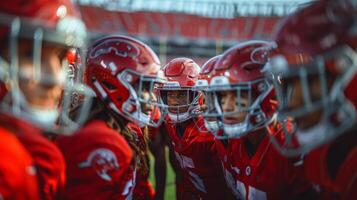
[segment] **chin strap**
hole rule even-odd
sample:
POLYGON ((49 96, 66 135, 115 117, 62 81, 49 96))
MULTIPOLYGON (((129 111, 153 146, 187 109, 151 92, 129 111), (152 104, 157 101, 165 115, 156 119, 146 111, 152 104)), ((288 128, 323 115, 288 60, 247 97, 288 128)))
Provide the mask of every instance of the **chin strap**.
POLYGON ((224 133, 226 134, 230 137, 240 137, 244 135, 244 133, 246 133, 248 126, 248 124, 244 122, 240 123, 232 124, 228 124, 224 123, 223 125, 224 133))
POLYGON ((181 114, 176 114, 169 112, 168 115, 173 122, 176 123, 185 121, 191 118, 191 115, 190 117, 189 112, 179 113, 181 114))

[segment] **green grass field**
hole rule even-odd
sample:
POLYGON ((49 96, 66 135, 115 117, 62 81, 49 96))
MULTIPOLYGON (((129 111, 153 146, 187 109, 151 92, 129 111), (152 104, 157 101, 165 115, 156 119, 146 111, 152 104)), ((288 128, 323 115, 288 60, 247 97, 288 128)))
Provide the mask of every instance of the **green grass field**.
MULTIPOLYGON (((169 162, 169 160, 167 156, 167 170, 166 185, 165 196, 165 200, 172 200, 176 199, 175 194, 175 174, 169 162)), ((150 175, 149 180, 155 188, 155 184, 154 167, 154 159, 152 155, 150 153, 150 175)), ((167 153, 165 154, 168 156, 168 149, 166 149, 167 153)))

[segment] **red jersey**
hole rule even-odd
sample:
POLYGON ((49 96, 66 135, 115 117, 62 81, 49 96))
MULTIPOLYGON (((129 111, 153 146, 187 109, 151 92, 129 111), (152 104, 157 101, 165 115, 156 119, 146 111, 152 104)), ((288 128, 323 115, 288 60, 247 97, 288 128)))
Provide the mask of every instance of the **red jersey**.
POLYGON ((240 195, 238 191, 236 191, 235 183, 235 179, 233 175, 234 173, 230 171, 233 169, 233 168, 230 161, 227 159, 231 158, 229 157, 228 140, 223 140, 215 139, 215 142, 213 150, 216 155, 221 162, 221 164, 225 180, 228 187, 231 191, 233 196, 238 199, 240 198, 240 195))
POLYGON ((154 199, 155 195, 155 191, 148 179, 143 178, 138 175, 136 181, 133 193, 133 199, 138 200, 150 200, 154 199))
POLYGON ((0 115, 0 123, 5 127, 15 133, 18 139, 30 154, 33 160, 34 164, 37 174, 40 191, 41 199, 48 200, 55 199, 59 198, 60 192, 64 188, 65 182, 65 164, 63 156, 58 148, 50 141, 43 136, 41 130, 25 121, 10 116, 4 115, 0 115))
POLYGON ((303 170, 302 165, 299 165, 299 160, 284 157, 275 149, 268 136, 264 135, 253 156, 249 156, 245 137, 238 139, 230 139, 228 146, 228 160, 232 168, 228 171, 231 172, 234 179, 234 181, 230 180, 231 188, 235 188, 234 194, 240 199, 288 199, 300 195, 308 189, 310 189, 310 185, 303 178, 303 170))
POLYGON ((64 195, 64 199, 124 199, 131 198, 136 174, 131 164, 133 157, 132 151, 124 138, 116 131, 108 127, 104 121, 100 120, 92 120, 86 124, 72 136, 62 136, 58 138, 57 142, 64 155, 67 165, 67 183, 64 195))
POLYGON ((321 147, 310 152, 305 158, 304 167, 305 165, 305 176, 314 184, 315 188, 320 194, 322 199, 352 199, 356 198, 357 194, 357 135, 352 131, 341 136, 330 143, 322 146, 321 147))
POLYGON ((1 154, 0 159, 0 195, 1 199, 18 200, 26 200, 31 199, 35 200, 39 199, 38 186, 36 174, 36 171, 33 165, 32 159, 30 155, 21 144, 14 135, 1 128, 0 129, 0 150, 1 154))
MULTIPOLYGON (((165 124, 168 133, 171 140, 174 153, 177 161, 178 161, 183 178, 177 187, 178 199, 186 199, 185 195, 199 197, 203 199, 225 199, 225 195, 226 187, 223 176, 220 162, 213 153, 212 150, 214 143, 214 138, 212 134, 199 132, 199 131, 194 122, 190 120, 184 129, 181 138, 177 131, 177 124, 165 124)), ((198 125, 203 127, 203 120, 198 120, 198 125)))

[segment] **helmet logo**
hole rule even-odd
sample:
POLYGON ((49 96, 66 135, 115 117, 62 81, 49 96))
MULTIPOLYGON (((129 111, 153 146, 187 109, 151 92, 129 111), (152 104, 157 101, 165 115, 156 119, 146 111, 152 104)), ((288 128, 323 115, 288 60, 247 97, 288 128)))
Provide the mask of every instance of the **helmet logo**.
POLYGON ((252 50, 251 57, 251 61, 254 63, 261 64, 265 64, 268 60, 270 52, 268 48, 266 47, 261 47, 259 48, 258 48, 253 51, 252 50))
POLYGON ((106 181, 111 181, 112 177, 108 174, 111 172, 119 169, 119 165, 117 159, 115 155, 111 150, 103 148, 99 148, 91 152, 88 157, 87 160, 79 164, 78 167, 81 168, 92 167, 96 172, 99 177, 106 181))
POLYGON ((97 46, 92 49, 89 55, 89 58, 93 59, 98 57, 102 55, 109 54, 113 52, 118 56, 128 58, 135 58, 139 56, 140 54, 140 50, 139 48, 124 40, 118 39, 113 39, 105 42, 97 46))

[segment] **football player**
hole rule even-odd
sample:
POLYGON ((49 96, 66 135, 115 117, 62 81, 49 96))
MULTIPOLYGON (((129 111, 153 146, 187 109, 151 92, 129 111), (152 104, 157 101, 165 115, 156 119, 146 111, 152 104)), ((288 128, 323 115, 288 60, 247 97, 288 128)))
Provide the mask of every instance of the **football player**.
MULTIPOLYGON (((214 67, 217 62, 221 57, 223 55, 217 55, 204 63, 201 68, 199 79, 196 83, 195 90, 201 91, 203 95, 203 99, 202 103, 198 103, 201 107, 198 114, 199 115, 203 116, 204 122, 204 127, 196 127, 201 129, 201 131, 206 132, 215 136, 214 140, 215 140, 212 150, 214 155, 221 161, 221 166, 227 185, 231 191, 227 193, 227 197, 233 199, 238 195, 232 192, 236 192, 235 187, 232 187, 234 179, 232 173, 230 172, 231 168, 230 162, 228 160, 228 155, 229 151, 228 146, 228 138, 222 137, 221 122, 214 113, 218 112, 217 111, 213 102, 213 92, 208 90, 211 79, 214 72, 214 67)), ((193 119, 200 119, 198 117, 193 119)))
POLYGON ((23 146, 13 134, 4 129, 0 129, 0 151, 1 155, 0 160, 0 196, 4 199, 10 199, 21 200, 32 199, 36 200, 39 199, 39 193, 38 184, 36 175, 36 171, 33 165, 33 161, 30 155, 23 146))
POLYGON ((274 142, 281 152, 288 155, 304 155, 305 175, 315 186, 323 199, 354 199, 357 195, 357 139, 356 130, 357 49, 357 38, 356 29, 357 17, 356 10, 357 6, 355 1, 343 0, 339 1, 327 0, 325 1, 317 1, 292 15, 282 22, 275 36, 279 49, 277 55, 272 58, 271 63, 266 70, 275 74, 280 78, 275 81, 277 94, 280 105, 278 115, 280 120, 293 119, 293 132, 284 131, 285 142, 281 143, 274 142))
POLYGON ((88 120, 83 127, 76 134, 59 138, 58 143, 66 160, 68 181, 65 193, 65 199, 107 199, 146 198, 141 187, 146 185, 147 181, 145 178, 149 172, 145 155, 146 142, 140 127, 147 125, 152 126, 159 126, 162 120, 156 117, 157 113, 161 113, 158 106, 155 89, 162 82, 158 79, 159 75, 160 63, 156 54, 145 44, 133 38, 119 35, 115 35, 97 39, 88 50, 85 77, 85 82, 92 88, 96 95, 88 120))
POLYGON ((224 199, 226 186, 221 171, 220 161, 214 157, 211 150, 214 143, 214 139, 212 135, 200 131, 197 127, 204 127, 204 120, 199 120, 195 123, 192 118, 197 107, 198 99, 199 95, 195 94, 194 87, 199 75, 200 68, 192 59, 186 58, 177 58, 170 61, 163 69, 166 81, 159 89, 160 93, 160 97, 168 109, 167 119, 165 125, 170 141, 170 147, 174 154, 179 167, 176 179, 176 189, 177 199, 224 199))
POLYGON ((266 124, 276 135, 281 133, 280 125, 271 120, 275 110, 274 91, 269 81, 261 71, 268 60, 270 54, 277 46, 271 42, 253 40, 241 43, 226 51, 216 63, 212 72, 209 86, 207 92, 211 94, 210 107, 216 108, 211 112, 203 112, 204 119, 214 118, 217 122, 216 126, 224 131, 215 135, 218 139, 229 138, 228 142, 216 145, 218 154, 222 160, 226 180, 233 193, 237 199, 275 199, 298 198, 306 197, 309 186, 304 180, 300 179, 302 172, 302 168, 296 164, 298 160, 284 158, 271 144, 269 137, 267 133, 266 124))
MULTIPOLYGON (((18 1, 1 2, 0 6, 1 64, 1 76, 7 92, 1 102, 0 126, 15 135, 30 154, 33 160, 35 169, 31 173, 37 172, 37 177, 41 199, 57 199, 65 183, 65 164, 63 156, 58 148, 46 138, 46 134, 50 132, 63 133, 70 130, 68 124, 59 125, 57 121, 62 113, 58 109, 61 99, 65 99, 66 84, 63 78, 66 64, 65 55, 70 48, 81 48, 85 46, 86 36, 86 29, 71 1, 56 0, 52 1, 38 0, 26 2, 18 1)), ((62 107, 63 111, 68 111, 67 107, 62 107)), ((78 126, 73 122, 71 127, 78 126)))

